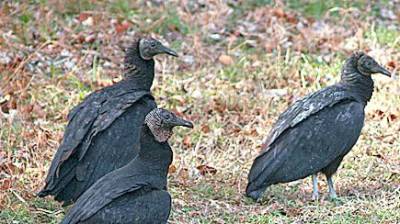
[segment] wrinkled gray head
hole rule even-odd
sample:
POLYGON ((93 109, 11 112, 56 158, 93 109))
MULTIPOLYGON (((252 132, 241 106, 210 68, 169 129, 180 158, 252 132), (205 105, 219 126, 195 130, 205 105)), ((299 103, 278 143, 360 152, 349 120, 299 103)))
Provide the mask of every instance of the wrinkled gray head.
POLYGON ((357 65, 357 67, 360 73, 365 75, 369 75, 377 73, 381 73, 382 74, 390 77, 391 75, 389 71, 388 71, 380 65, 371 57, 365 54, 363 54, 359 59, 357 65))
POLYGON ((171 137, 173 133, 172 129, 176 126, 181 126, 191 128, 193 128, 193 124, 191 122, 178 117, 173 113, 165 109, 160 108, 156 108, 146 115, 144 123, 147 125, 157 141, 160 142, 165 142, 171 137))
POLYGON ((344 73, 354 72, 354 70, 360 74, 367 76, 370 76, 371 74, 380 73, 387 76, 391 76, 390 72, 388 71, 376 62, 373 58, 362 52, 356 52, 351 55, 346 61, 344 68, 344 73))
POLYGON ((176 52, 171 49, 166 47, 159 42, 158 40, 151 38, 141 38, 139 42, 139 52, 142 59, 148 60, 152 59, 155 55, 162 54, 168 54, 177 57, 178 55, 176 52))

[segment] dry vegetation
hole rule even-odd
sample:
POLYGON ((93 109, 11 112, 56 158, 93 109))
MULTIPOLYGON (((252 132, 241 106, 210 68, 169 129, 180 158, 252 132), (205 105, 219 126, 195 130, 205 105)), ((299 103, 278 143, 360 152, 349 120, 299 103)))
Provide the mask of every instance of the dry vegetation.
POLYGON ((366 2, 330 0, 277 1, 273 3, 267 0, 238 1, 224 0, 179 1, 77 0, 62 1, 54 0, 0 1, 0 150, 0 223, 57 223, 63 216, 65 210, 51 199, 37 199, 34 194, 41 186, 51 159, 62 137, 68 111, 92 91, 111 84, 120 78, 124 48, 136 34, 143 33, 159 38, 181 53, 177 60, 163 56, 157 57, 157 72, 153 92, 160 106, 173 110, 194 122, 196 126, 192 131, 178 129, 171 141, 175 154, 169 177, 169 190, 173 197, 173 210, 169 223, 400 223, 400 85, 397 71, 400 65, 400 4, 398 0, 366 2), (307 179, 271 187, 260 204, 245 198, 246 175, 253 159, 259 152, 263 139, 279 114, 296 99, 308 93, 337 81, 344 58, 355 50, 365 50, 395 73, 394 78, 375 77, 376 91, 366 110, 367 116, 362 135, 354 149, 345 159, 335 179, 340 201, 330 202, 327 198, 325 182, 319 181, 323 197, 317 202, 311 202, 311 180, 307 179))

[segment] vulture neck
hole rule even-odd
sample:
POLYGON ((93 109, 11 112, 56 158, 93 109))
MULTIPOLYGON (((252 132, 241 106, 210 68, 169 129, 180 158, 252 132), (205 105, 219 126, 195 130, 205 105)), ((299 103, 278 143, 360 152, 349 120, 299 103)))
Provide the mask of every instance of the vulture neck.
POLYGON ((140 147, 137 159, 144 163, 148 169, 154 170, 161 171, 162 175, 167 175, 168 169, 170 164, 172 163, 173 153, 167 141, 161 143, 156 140, 147 125, 143 125, 141 133, 140 142, 140 147))
POLYGON ((128 82, 134 89, 146 90, 149 91, 153 83, 154 77, 154 64, 155 64, 153 59, 147 60, 141 58, 139 51, 139 41, 136 41, 127 51, 124 62, 124 81, 128 82))
POLYGON ((370 99, 371 99, 374 89, 374 83, 370 75, 364 75, 359 72, 355 67, 356 66, 351 66, 345 65, 344 69, 343 69, 340 83, 349 88, 350 91, 355 94, 355 95, 359 100, 365 104, 367 104, 370 99))

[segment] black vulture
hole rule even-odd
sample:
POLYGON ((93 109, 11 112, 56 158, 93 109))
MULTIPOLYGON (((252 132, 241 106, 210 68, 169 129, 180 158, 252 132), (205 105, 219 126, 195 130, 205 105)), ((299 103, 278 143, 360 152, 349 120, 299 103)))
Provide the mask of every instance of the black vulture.
POLYGON ((370 74, 380 73, 390 77, 390 73, 369 56, 360 51, 351 55, 346 61, 343 67, 340 82, 334 85, 329 86, 311 94, 296 102, 281 114, 269 134, 263 147, 263 151, 254 161, 249 174, 246 195, 254 199, 258 200, 267 187, 274 184, 285 183, 301 179, 313 174, 313 199, 318 199, 317 178, 317 173, 322 172, 327 178, 330 197, 334 199, 336 195, 333 184, 332 178, 343 158, 351 149, 358 139, 364 123, 364 108, 372 96, 374 84, 370 74))
POLYGON ((154 77, 154 62, 152 58, 156 55, 165 53, 173 56, 177 56, 176 52, 164 46, 158 41, 152 38, 136 38, 131 47, 127 50, 124 62, 124 79, 113 85, 94 92, 89 95, 78 105, 71 110, 68 116, 68 124, 65 130, 63 140, 56 153, 49 169, 44 188, 37 195, 41 197, 54 194, 56 201, 64 201, 64 206, 72 203, 88 188, 97 180, 107 173, 125 165, 137 155, 141 127, 146 114, 157 106, 150 92, 154 77))
POLYGON ((142 128, 140 140, 140 149, 138 155, 130 162, 126 165, 105 175, 92 185, 76 202, 63 219, 62 224, 71 224, 80 223, 90 224, 113 223, 123 224, 162 223, 167 223, 171 207, 171 198, 169 194, 166 190, 168 168, 172 161, 173 153, 167 141, 171 136, 173 127, 178 126, 182 126, 192 128, 193 124, 164 109, 159 108, 151 111, 146 117, 142 128))

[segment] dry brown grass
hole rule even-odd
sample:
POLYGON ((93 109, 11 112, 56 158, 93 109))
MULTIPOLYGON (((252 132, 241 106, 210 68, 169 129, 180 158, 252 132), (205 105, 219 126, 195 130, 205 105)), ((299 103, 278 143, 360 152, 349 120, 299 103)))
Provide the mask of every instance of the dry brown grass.
MULTIPOLYGON (((170 175, 169 190, 173 197, 173 208, 170 223, 400 223, 400 109, 400 84, 397 78, 400 54, 399 28, 396 19, 381 18, 387 15, 374 11, 373 5, 339 8, 337 12, 323 13, 320 19, 311 18, 306 6, 295 11, 288 9, 290 5, 260 6, 244 1, 228 3, 224 1, 206 1, 205 5, 183 1, 171 1, 166 4, 120 1, 68 1, 64 4, 54 0, 50 0, 46 3, 30 4, 25 1, 18 3, 8 1, 0 3, 0 71, 1 85, 0 100, 2 111, 0 115, 0 223, 56 223, 63 218, 63 209, 50 199, 38 199, 33 195, 42 185, 49 164, 62 136, 68 111, 93 90, 110 84, 119 77, 123 54, 119 46, 126 46, 136 33, 148 32, 180 51, 182 56, 177 60, 162 56, 157 59, 157 75, 152 92, 161 106, 173 110, 192 120, 197 125, 192 131, 178 130, 170 142, 175 153, 170 175), (344 161, 335 178, 340 201, 332 203, 326 199, 326 183, 319 181, 323 197, 319 202, 311 202, 311 183, 309 179, 270 187, 261 205, 243 197, 247 173, 253 159, 259 152, 263 139, 280 113, 297 98, 335 82, 338 78, 342 61, 349 52, 360 49, 366 51, 395 72, 393 79, 376 77, 376 91, 366 110, 367 118, 360 140, 344 161)), ((386 5, 379 5, 393 11, 398 6, 394 0, 386 5)))

